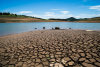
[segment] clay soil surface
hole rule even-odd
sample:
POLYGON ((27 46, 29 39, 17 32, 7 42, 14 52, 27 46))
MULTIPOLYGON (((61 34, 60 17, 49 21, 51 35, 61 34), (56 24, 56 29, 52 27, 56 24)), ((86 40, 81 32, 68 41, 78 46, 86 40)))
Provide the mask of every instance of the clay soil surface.
POLYGON ((0 37, 0 67, 100 67, 100 31, 95 31, 77 30, 40 30, 36 31, 32 31, 18 34, 3 36, 0 37))

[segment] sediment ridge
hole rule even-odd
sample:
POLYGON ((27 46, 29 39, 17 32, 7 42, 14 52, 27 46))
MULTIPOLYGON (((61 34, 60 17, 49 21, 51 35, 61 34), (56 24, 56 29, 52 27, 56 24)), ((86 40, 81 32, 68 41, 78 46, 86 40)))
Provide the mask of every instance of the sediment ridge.
POLYGON ((0 67, 100 67, 100 31, 95 31, 77 30, 40 30, 36 31, 32 31, 18 34, 4 36, 0 37, 0 67))

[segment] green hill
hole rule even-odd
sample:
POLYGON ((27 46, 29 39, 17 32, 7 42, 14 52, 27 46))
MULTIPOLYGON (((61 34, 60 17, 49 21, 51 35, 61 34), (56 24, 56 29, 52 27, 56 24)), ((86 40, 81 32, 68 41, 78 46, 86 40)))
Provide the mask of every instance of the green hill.
POLYGON ((76 22, 89 22, 100 23, 100 17, 95 17, 93 18, 86 18, 77 20, 76 22))
POLYGON ((64 22, 60 20, 49 20, 35 17, 28 16, 22 15, 13 14, 7 13, 1 13, 0 11, 0 23, 11 23, 18 22, 18 23, 22 22, 20 23, 25 22, 64 22))
POLYGON ((65 19, 58 19, 52 18, 48 20, 49 19, 45 19, 34 17, 24 15, 20 15, 14 14, 7 12, 9 13, 5 12, 2 12, 4 13, 0 12, 0 23, 10 23, 19 22, 17 23, 24 22, 87 22, 96 23, 100 23, 100 17, 88 18, 81 19, 77 19, 73 17, 72 17, 65 19))

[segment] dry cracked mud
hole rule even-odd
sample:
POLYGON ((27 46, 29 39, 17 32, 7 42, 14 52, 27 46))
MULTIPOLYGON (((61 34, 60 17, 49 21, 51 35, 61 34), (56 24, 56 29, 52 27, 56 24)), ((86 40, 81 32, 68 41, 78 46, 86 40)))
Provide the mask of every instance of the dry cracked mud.
POLYGON ((94 31, 76 30, 41 30, 37 31, 32 31, 18 34, 3 36, 0 37, 0 67, 100 67, 100 31, 94 31))

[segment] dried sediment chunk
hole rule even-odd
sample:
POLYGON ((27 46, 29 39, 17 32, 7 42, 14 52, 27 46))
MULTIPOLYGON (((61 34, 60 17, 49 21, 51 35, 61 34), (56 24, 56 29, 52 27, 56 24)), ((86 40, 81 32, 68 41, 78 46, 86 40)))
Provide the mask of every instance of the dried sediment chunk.
POLYGON ((100 39, 100 31, 93 31, 89 32, 82 30, 42 30, 40 31, 34 31, 28 32, 17 34, 4 36, 0 37, 0 66, 11 67, 9 66, 15 67, 13 66, 28 67, 50 67, 48 66, 53 67, 62 66, 60 67, 69 66, 69 67, 71 66, 75 67, 75 66, 79 67, 84 66, 88 67, 91 66, 95 67, 97 66, 99 67, 100 65, 99 49, 100 47, 99 43, 100 39))

